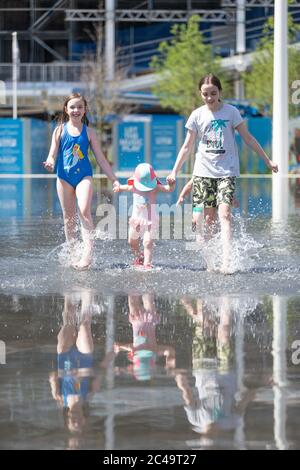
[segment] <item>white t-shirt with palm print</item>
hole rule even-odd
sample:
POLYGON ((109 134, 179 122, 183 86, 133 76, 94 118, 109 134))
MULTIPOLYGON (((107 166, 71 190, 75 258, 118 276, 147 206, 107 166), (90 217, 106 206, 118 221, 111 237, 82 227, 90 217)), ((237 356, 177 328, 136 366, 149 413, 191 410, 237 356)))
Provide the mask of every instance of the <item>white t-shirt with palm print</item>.
POLYGON ((196 157, 193 174, 197 176, 216 178, 238 176, 240 175, 238 150, 235 138, 235 129, 243 120, 237 108, 228 104, 223 104, 219 110, 214 112, 210 111, 206 105, 200 107, 193 111, 188 120, 185 127, 197 134, 196 147, 196 157))

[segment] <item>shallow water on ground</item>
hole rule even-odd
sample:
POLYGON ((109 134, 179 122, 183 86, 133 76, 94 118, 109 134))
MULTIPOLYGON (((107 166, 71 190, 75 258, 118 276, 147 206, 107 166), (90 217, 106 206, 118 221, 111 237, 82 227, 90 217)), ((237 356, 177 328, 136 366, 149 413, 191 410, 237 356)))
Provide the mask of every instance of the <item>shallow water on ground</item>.
MULTIPOLYGON (((133 269, 126 240, 102 239, 100 231, 96 240, 93 264, 89 271, 77 272, 67 265, 61 217, 54 190, 54 181, 31 181, 30 192, 23 181, 23 196, 14 204, 8 199, 1 202, 0 248, 1 258, 0 289, 0 449, 173 449, 228 448, 299 448, 300 436, 298 427, 300 347, 300 221, 294 181, 290 186, 290 212, 285 222, 274 224, 271 220, 270 181, 240 180, 238 190, 239 207, 234 214, 234 274, 228 275, 206 271, 206 255, 216 260, 220 242, 215 239, 205 251, 196 249, 192 239, 157 240, 154 252, 154 270, 147 272, 133 269)), ((100 199, 95 192, 94 215, 100 199)), ((176 193, 169 202, 176 202, 176 193)), ((105 192, 105 199, 112 196, 105 192)))
POLYGON ((93 290, 75 286, 63 295, 54 294, 30 296, 26 295, 1 295, 1 338, 6 346, 6 365, 1 365, 0 386, 0 448, 5 449, 165 449, 235 448, 240 449, 299 448, 299 360, 300 296, 207 295, 203 296, 153 295, 103 295, 98 288, 93 290), (57 352, 69 351, 76 342, 79 350, 85 351, 84 365, 80 355, 73 361, 58 359, 57 352), (64 405, 69 404, 81 393, 84 404, 83 410, 74 408, 70 424, 65 418, 64 405), (59 387, 59 380, 64 382, 63 392, 59 387))

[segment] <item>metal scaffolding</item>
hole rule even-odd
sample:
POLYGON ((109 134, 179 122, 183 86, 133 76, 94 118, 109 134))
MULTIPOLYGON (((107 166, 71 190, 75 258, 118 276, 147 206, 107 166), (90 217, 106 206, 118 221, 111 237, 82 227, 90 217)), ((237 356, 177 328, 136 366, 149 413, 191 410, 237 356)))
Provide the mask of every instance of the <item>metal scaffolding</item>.
MULTIPOLYGON (((87 30, 94 27, 101 22, 105 23, 106 39, 110 37, 107 57, 114 53, 115 47, 119 48, 120 44, 115 44, 115 29, 117 24, 128 23, 130 29, 141 24, 147 25, 157 23, 180 23, 188 21, 190 16, 196 14, 200 16, 202 21, 215 27, 208 26, 213 32, 213 37, 216 37, 216 31, 222 31, 229 26, 239 25, 239 39, 235 48, 231 46, 230 53, 237 51, 243 53, 245 49, 245 37, 253 27, 247 27, 246 12, 256 7, 266 7, 272 13, 274 5, 274 0, 244 0, 244 24, 241 24, 241 12, 238 0, 222 0, 214 2, 207 2, 208 9, 196 9, 201 4, 195 0, 177 1, 169 2, 147 0, 142 2, 137 0, 131 1, 114 0, 112 4, 107 0, 103 0, 101 9, 98 0, 27 0, 21 2, 17 0, 2 0, 0 6, 0 63, 11 63, 11 32, 17 31, 20 44, 22 62, 31 63, 45 63, 55 61, 69 61, 74 60, 74 43, 86 43, 91 42, 91 34, 87 30)), ((295 0, 289 7, 292 12, 298 11, 294 7, 300 7, 300 0, 295 0)), ((228 32, 224 34, 225 42, 232 38, 228 32)), ((255 31, 256 36, 260 34, 260 22, 255 31)), ((126 47, 133 47, 133 43, 126 47)), ((158 38, 153 38, 156 43, 158 38)), ((109 75, 113 75, 111 69, 109 75)))
MULTIPOLYGON (((208 22, 222 22, 222 23, 235 20, 235 16, 233 11, 217 10, 213 10, 209 11, 205 10, 172 10, 174 9, 166 10, 140 10, 125 9, 121 10, 115 10, 115 21, 130 22, 187 22, 191 15, 199 15, 203 21, 208 22)), ((72 10, 66 10, 66 21, 106 21, 106 10, 100 10, 74 9, 72 10)))

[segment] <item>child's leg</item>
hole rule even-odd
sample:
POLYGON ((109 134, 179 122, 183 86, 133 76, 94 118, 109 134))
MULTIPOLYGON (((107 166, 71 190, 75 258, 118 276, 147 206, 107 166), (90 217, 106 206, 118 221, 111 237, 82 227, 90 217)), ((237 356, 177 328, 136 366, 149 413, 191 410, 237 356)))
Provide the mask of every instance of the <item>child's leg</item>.
POLYGON ((204 216, 206 228, 206 237, 208 240, 211 239, 215 232, 216 226, 217 207, 207 207, 205 208, 204 209, 204 216))
POLYGON ((74 188, 71 185, 59 178, 57 178, 57 190, 58 196, 62 210, 63 214, 65 236, 68 243, 75 241, 76 223, 76 197, 74 188))
POLYGON ((230 340, 232 313, 230 307, 229 299, 225 297, 221 298, 220 315, 220 321, 218 326, 217 341, 217 350, 218 360, 224 365, 228 366, 232 355, 232 352, 230 340))
POLYGON ((134 295, 130 295, 128 296, 129 314, 129 319, 130 321, 138 319, 140 316, 141 311, 142 313, 143 307, 141 297, 142 296, 134 295))
POLYGON ((236 181, 234 177, 226 177, 228 178, 223 178, 218 181, 218 191, 217 200, 219 208, 219 216, 221 228, 221 238, 223 253, 222 257, 222 261, 221 272, 228 273, 230 269, 231 253, 232 225, 232 218, 231 213, 232 201, 234 196, 235 188, 235 181, 236 181))
POLYGON ((232 315, 232 311, 231 313, 229 298, 227 297, 221 297, 220 300, 220 307, 219 311, 220 317, 218 328, 218 339, 221 344, 221 345, 230 344, 230 331, 232 315))
POLYGON ((81 260, 77 263, 76 267, 83 269, 89 266, 92 260, 92 255, 94 240, 94 227, 91 213, 92 195, 93 197, 92 177, 86 177, 77 185, 76 189, 76 193, 78 204, 79 214, 81 222, 82 230, 82 235, 84 243, 84 249, 81 260))
POLYGON ((156 308, 154 299, 154 295, 149 293, 145 293, 147 294, 143 294, 142 298, 145 311, 154 314, 156 313, 156 308))
POLYGON ((227 204, 220 204, 219 209, 219 216, 221 228, 221 239, 223 252, 222 259, 222 264, 221 271, 225 272, 229 269, 231 249, 232 227, 231 206, 227 204))
POLYGON ((71 296, 65 294, 63 317, 63 325, 57 337, 57 353, 60 354, 69 351, 71 347, 75 344, 76 340, 76 307, 72 301, 71 296))
POLYGON ((204 302, 202 298, 197 298, 196 302, 197 322, 199 321, 199 324, 203 326, 204 322, 204 302))
POLYGON ((152 261, 153 249, 153 240, 151 236, 151 232, 150 230, 146 230, 144 234, 143 242, 144 250, 144 266, 151 266, 152 261))
POLYGON ((193 215, 192 217, 193 229, 196 233, 196 241, 200 244, 202 244, 204 239, 204 221, 203 208, 201 207, 196 207, 194 208, 193 209, 193 215))
POLYGON ((204 217, 206 232, 206 238, 209 239, 213 236, 215 229, 216 214, 216 210, 217 202, 216 204, 217 189, 216 180, 212 178, 200 177, 194 177, 193 182, 193 217, 195 216, 194 211, 200 210, 204 207, 204 217))
POLYGON ((80 352, 84 354, 90 354, 93 352, 94 348, 92 333, 91 328, 91 316, 88 317, 86 314, 82 322, 80 323, 78 333, 76 344, 77 347, 80 352))
POLYGON ((128 242, 130 246, 135 260, 135 264, 143 264, 143 263, 139 261, 142 259, 142 255, 140 249, 140 235, 139 233, 134 227, 130 226, 129 231, 129 235, 128 242))

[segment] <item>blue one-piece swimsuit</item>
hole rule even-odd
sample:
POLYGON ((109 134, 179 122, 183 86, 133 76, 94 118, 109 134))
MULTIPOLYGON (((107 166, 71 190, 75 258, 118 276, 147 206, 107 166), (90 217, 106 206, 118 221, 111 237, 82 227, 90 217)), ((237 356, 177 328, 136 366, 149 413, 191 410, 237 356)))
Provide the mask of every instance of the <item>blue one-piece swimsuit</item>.
POLYGON ((68 406, 68 400, 67 402, 68 395, 80 395, 84 401, 85 401, 90 390, 90 386, 93 375, 93 353, 81 353, 74 345, 70 350, 64 353, 58 354, 57 358, 58 364, 58 370, 60 374, 59 380, 60 392, 64 399, 64 407, 68 406), (89 369, 89 375, 83 377, 77 376, 77 371, 83 368, 84 369, 89 369))
POLYGON ((67 124, 65 124, 62 133, 60 141, 57 169, 57 176, 68 183, 74 188, 78 185, 83 178, 87 176, 92 176, 92 167, 88 155, 89 142, 86 125, 84 124, 80 135, 75 137, 70 135, 68 131, 67 124))

